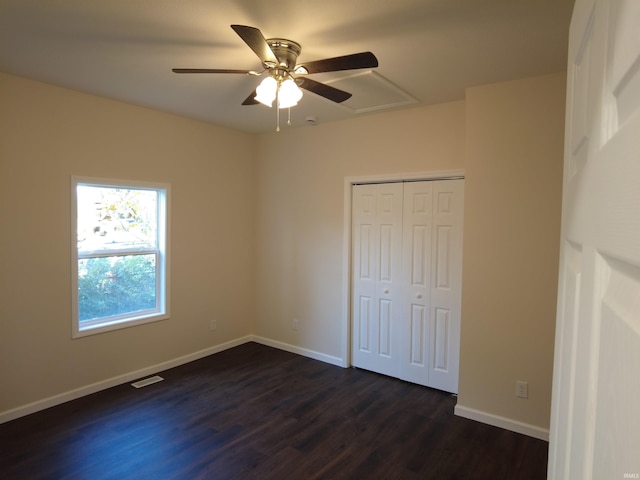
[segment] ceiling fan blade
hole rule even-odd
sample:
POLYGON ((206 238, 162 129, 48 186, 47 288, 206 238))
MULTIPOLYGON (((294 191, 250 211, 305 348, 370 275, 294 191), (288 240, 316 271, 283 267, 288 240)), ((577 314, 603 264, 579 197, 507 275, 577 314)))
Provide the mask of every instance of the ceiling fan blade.
POLYGON ((374 68, 378 66, 378 61, 374 54, 370 52, 362 52, 354 54, 331 58, 305 63, 296 66, 294 71, 298 74, 305 74, 305 69, 308 74, 328 72, 346 70, 368 68, 374 68))
POLYGON ((255 101, 255 97, 257 94, 256 90, 254 90, 242 103, 242 105, 256 105, 260 103, 256 100, 255 101))
POLYGON ((212 69, 190 68, 174 68, 171 70, 175 73, 183 74, 204 73, 208 74, 213 73, 236 74, 250 74, 254 71, 248 70, 222 69, 212 69))
POLYGON ((278 60, 274 54, 260 30, 254 27, 239 25, 231 25, 231 27, 255 53, 259 57, 263 64, 271 64, 276 65, 278 64, 278 60))
POLYGON ((302 88, 312 92, 337 103, 343 102, 350 98, 352 94, 320 82, 315 81, 308 78, 301 78, 299 77, 294 80, 302 88))

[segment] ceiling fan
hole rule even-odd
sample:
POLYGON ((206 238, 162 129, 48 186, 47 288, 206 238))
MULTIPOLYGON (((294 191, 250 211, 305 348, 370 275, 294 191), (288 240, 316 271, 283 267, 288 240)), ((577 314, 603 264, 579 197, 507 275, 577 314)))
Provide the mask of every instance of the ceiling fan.
POLYGON ((295 106, 302 95, 299 87, 340 104, 350 98, 352 94, 306 77, 309 74, 378 67, 378 60, 371 51, 297 64, 297 59, 301 52, 301 46, 297 42, 280 38, 265 39, 260 30, 252 26, 232 25, 230 26, 254 52, 261 61, 264 69, 261 73, 252 70, 176 68, 171 70, 178 74, 210 73, 261 75, 266 72, 267 76, 259 86, 243 101, 241 105, 255 105, 261 103, 271 107, 275 99, 278 109, 295 106))

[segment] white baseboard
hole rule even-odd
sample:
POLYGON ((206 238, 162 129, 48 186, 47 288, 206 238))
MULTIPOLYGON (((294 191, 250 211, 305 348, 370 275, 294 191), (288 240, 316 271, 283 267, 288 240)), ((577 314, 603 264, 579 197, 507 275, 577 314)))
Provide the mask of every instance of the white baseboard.
POLYGON ((252 341, 252 336, 246 336, 161 363, 138 370, 104 380, 53 396, 22 406, 6 411, 0 413, 0 424, 57 405, 125 383, 175 367, 185 364, 248 342, 252 341))
MULTIPOLYGON (((332 356, 315 351, 255 335, 249 335, 151 366, 91 384, 0 413, 0 424, 103 390, 144 377, 197 360, 252 341, 261 344, 317 360, 344 368, 344 362, 342 358, 332 356)), ((549 442, 549 430, 538 427, 504 417, 484 412, 460 405, 456 405, 454 411, 455 415, 474 420, 543 440, 549 442)))
POLYGON ((470 419, 525 435, 549 442, 549 430, 497 415, 481 411, 460 405, 456 405, 454 409, 454 414, 458 416, 470 419))
POLYGON ((154 365, 78 388, 0 413, 0 424, 94 393, 125 383, 194 361, 205 357, 252 341, 265 345, 342 367, 343 363, 342 359, 311 350, 254 335, 249 335, 237 339, 154 365))
POLYGON ((300 347, 273 340, 263 337, 253 335, 255 336, 251 336, 251 341, 268 346, 293 353, 337 366, 344 367, 343 359, 300 347))

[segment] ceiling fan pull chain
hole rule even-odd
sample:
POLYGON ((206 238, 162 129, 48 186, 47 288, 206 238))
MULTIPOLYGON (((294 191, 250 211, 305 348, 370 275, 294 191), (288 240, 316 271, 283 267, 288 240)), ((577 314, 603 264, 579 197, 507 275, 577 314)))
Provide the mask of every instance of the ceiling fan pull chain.
POLYGON ((276 109, 276 117, 277 123, 276 128, 276 132, 280 132, 280 118, 279 111, 280 113, 279 102, 279 95, 280 85, 278 82, 278 85, 276 89, 276 97, 275 101, 276 109))
POLYGON ((289 107, 288 110, 288 118, 287 125, 290 126, 292 125, 291 120, 291 107, 289 107))

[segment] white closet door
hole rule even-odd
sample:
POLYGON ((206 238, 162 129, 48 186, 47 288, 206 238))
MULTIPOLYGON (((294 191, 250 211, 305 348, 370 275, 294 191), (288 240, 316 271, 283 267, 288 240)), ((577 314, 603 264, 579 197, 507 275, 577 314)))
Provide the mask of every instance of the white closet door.
POLYGON ((353 334, 352 362, 354 366, 397 377, 398 373, 398 348, 397 329, 394 324, 401 315, 398 311, 400 307, 401 280, 402 230, 402 183, 397 183, 385 184, 359 185, 353 187, 353 334))
POLYGON ((430 362, 429 354, 430 340, 430 321, 431 267, 433 220, 433 182, 414 182, 405 184, 404 189, 403 230, 403 301, 406 313, 402 319, 400 336, 402 353, 400 371, 400 378, 423 385, 428 385, 430 362))
POLYGON ((457 392, 459 356, 462 258, 463 180, 416 182, 406 183, 404 189, 403 252, 404 310, 406 314, 402 321, 401 346, 403 354, 400 369, 400 378, 416 383, 451 392, 457 392))
POLYGON ((353 365, 420 384, 457 393, 460 327, 463 180, 448 180, 354 186, 353 211, 353 365))
POLYGON ((461 302, 462 280, 462 250, 463 202, 464 180, 450 180, 446 181, 433 182, 433 233, 431 246, 432 254, 430 312, 429 376, 428 385, 435 388, 456 393, 458 389, 458 379, 460 343, 461 302))

